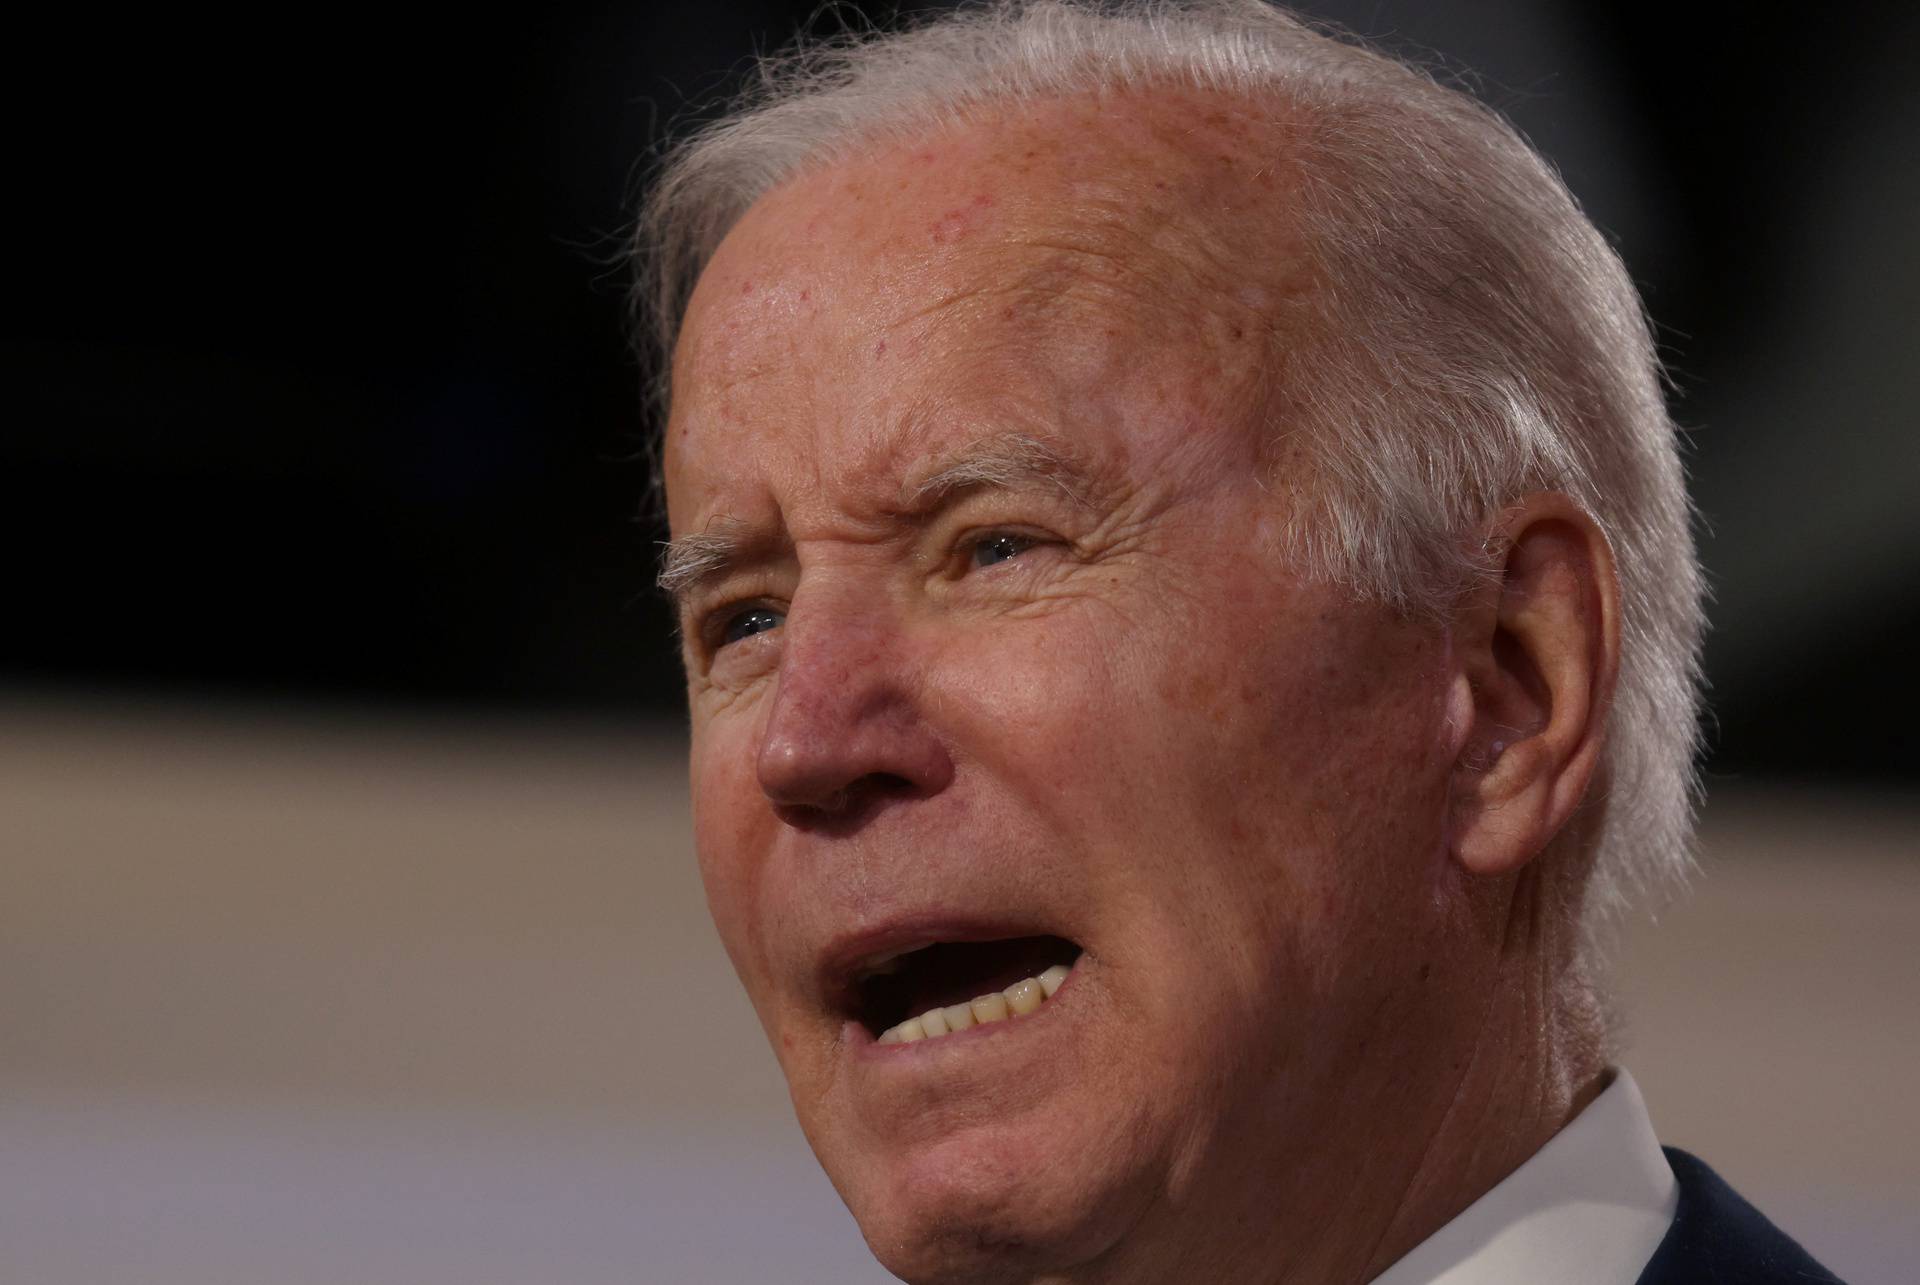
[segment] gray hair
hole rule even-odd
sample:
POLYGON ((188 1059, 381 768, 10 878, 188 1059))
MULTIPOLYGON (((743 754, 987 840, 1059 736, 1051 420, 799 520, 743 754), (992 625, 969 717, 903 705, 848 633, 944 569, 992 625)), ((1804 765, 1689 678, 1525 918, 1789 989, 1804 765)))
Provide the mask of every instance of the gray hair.
POLYGON ((1299 495, 1291 550, 1308 572, 1416 614, 1443 614, 1488 563, 1473 538, 1501 508, 1533 490, 1561 490, 1588 510, 1612 542, 1622 587, 1622 664, 1606 747, 1597 838, 1581 916, 1590 953, 1631 904, 1679 882, 1690 868, 1702 594, 1679 455, 1650 330, 1626 269, 1547 163, 1495 111, 1424 73, 1256 0, 990 0, 894 34, 856 33, 764 59, 743 102, 672 149, 654 179, 636 234, 640 302, 661 356, 658 399, 665 409, 667 363, 695 280, 729 229, 759 197, 790 178, 865 148, 953 127, 1001 104, 1164 84, 1282 104, 1307 122, 1305 138, 1291 137, 1304 185, 1275 216, 1300 233, 1320 276, 1305 360, 1290 361, 1279 425, 1317 483, 1299 495))

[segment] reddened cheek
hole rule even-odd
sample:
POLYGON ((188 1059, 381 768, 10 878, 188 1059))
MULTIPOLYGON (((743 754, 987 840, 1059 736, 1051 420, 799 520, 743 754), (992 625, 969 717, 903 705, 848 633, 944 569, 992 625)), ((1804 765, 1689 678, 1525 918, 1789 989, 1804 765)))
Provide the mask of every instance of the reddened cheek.
POLYGON ((765 972, 766 962, 754 944, 762 940, 755 921, 761 911, 768 872, 764 854, 771 841, 768 813, 760 797, 742 727, 696 728, 690 763, 692 817, 696 852, 709 907, 723 944, 751 990, 751 976, 765 972))

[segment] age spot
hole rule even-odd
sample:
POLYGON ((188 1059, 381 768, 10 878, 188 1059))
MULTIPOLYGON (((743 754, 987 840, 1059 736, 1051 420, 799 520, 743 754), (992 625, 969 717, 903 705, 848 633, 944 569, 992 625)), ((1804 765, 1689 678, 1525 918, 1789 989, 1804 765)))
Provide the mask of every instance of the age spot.
POLYGON ((931 237, 934 244, 948 244, 958 241, 970 230, 970 221, 966 209, 954 209, 946 212, 930 227, 931 237))

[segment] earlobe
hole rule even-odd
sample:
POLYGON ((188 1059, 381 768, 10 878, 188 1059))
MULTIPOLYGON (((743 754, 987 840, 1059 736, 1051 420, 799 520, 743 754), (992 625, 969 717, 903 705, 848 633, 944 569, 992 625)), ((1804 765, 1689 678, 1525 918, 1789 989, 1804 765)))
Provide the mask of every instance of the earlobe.
POLYGON ((1608 542, 1593 519, 1566 495, 1540 492, 1504 511, 1491 534, 1490 547, 1499 550, 1495 578, 1457 613, 1454 625, 1456 666, 1469 694, 1466 734, 1455 738, 1452 844, 1453 857, 1472 874, 1494 876, 1514 873, 1536 857, 1559 832, 1586 793, 1597 765, 1618 663, 1618 589, 1608 542))

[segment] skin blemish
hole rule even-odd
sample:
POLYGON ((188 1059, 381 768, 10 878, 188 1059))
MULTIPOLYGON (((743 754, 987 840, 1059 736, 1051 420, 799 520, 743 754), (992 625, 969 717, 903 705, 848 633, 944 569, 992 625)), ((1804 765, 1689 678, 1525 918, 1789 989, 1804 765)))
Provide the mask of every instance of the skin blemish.
POLYGON ((883 358, 887 351, 887 342, 884 338, 875 343, 874 354, 875 359, 883 358))
POLYGON ((964 237, 971 228, 971 222, 968 211, 962 207, 946 211, 931 227, 931 236, 934 244, 950 244, 964 237))
POLYGON ((949 244, 959 240, 976 229, 976 216, 980 211, 993 208, 995 201, 991 195, 977 192, 966 205, 954 207, 944 211, 931 226, 931 236, 934 244, 949 244))

